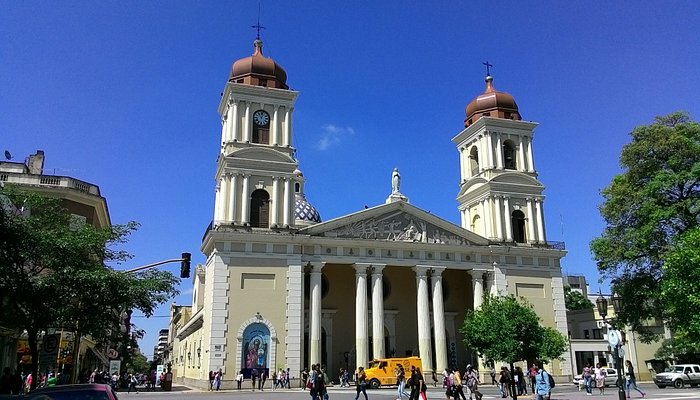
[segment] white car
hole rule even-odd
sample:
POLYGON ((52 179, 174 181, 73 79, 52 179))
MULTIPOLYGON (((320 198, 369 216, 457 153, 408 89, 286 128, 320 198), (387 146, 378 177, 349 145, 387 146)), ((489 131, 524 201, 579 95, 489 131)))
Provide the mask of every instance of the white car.
MULTIPOLYGON (((612 368, 604 368, 607 374, 604 383, 606 387, 611 386, 615 386, 617 383, 617 371, 612 368)), ((581 373, 573 377, 573 383, 576 385, 582 386, 584 381, 581 373)), ((591 384, 592 387, 596 387, 596 383, 595 379, 592 379, 591 384)))
POLYGON ((681 364, 679 365, 674 365, 667 369, 667 371, 662 373, 657 373, 654 379, 655 384, 660 388, 664 388, 667 386, 672 386, 676 388, 681 388, 687 385, 694 387, 700 384, 700 365, 694 364, 681 364))

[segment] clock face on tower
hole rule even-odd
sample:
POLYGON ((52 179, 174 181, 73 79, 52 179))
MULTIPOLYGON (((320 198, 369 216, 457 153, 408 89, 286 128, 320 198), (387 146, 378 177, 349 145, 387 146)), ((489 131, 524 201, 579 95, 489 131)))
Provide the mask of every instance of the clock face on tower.
POLYGON ((253 118, 254 123, 259 126, 265 126, 269 124, 270 118, 267 112, 266 112, 262 110, 259 110, 254 113, 253 118))

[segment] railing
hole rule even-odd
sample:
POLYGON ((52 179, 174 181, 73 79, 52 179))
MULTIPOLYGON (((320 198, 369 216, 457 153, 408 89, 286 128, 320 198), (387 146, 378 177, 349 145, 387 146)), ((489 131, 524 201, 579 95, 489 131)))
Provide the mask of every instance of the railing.
POLYGON ((58 187, 63 187, 80 191, 91 195, 100 196, 100 191, 98 186, 74 178, 62 176, 44 175, 35 175, 10 172, 6 172, 1 174, 0 175, 0 181, 22 185, 32 185, 58 187))

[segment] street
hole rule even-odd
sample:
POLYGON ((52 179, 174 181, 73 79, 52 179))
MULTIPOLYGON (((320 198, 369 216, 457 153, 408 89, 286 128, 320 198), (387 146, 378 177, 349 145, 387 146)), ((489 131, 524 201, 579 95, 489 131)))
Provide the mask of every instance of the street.
MULTIPOLYGON (((144 397, 151 399, 182 399, 195 400, 200 399, 233 398, 243 400, 264 400, 268 399, 301 400, 309 400, 309 392, 299 389, 271 391, 267 390, 261 392, 248 389, 239 391, 231 390, 212 392, 192 390, 182 386, 174 386, 172 392, 144 392, 134 393, 118 392, 120 399, 144 397)), ((661 400, 685 400, 700 399, 700 389, 696 388, 672 389, 659 389, 651 383, 639 384, 640 389, 646 392, 646 399, 661 400)), ((619 397, 615 387, 606 388, 605 395, 601 396, 596 392, 591 396, 586 396, 585 391, 578 391, 578 386, 563 383, 555 388, 551 400, 571 400, 598 399, 615 400, 619 397)), ((347 388, 329 387, 329 400, 351 400, 355 398, 355 392, 354 387, 347 388)), ((376 390, 368 390, 369 399, 377 399, 392 400, 396 399, 396 388, 385 388, 376 390)), ((484 395, 483 399, 501 399, 495 386, 483 386, 479 389, 484 395)), ((429 387, 427 399, 445 399, 444 391, 439 388, 429 387)), ((642 397, 635 391, 631 398, 637 399, 642 397)), ((519 396, 519 399, 530 400, 533 396, 519 396)))

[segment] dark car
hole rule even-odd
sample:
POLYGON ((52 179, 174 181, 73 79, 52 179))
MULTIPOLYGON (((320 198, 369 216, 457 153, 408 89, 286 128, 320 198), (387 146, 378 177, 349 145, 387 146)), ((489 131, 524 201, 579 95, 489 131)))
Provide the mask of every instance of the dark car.
POLYGON ((62 385, 37 389, 29 394, 24 398, 34 400, 118 400, 118 397, 110 385, 104 384, 76 384, 72 385, 62 385))

